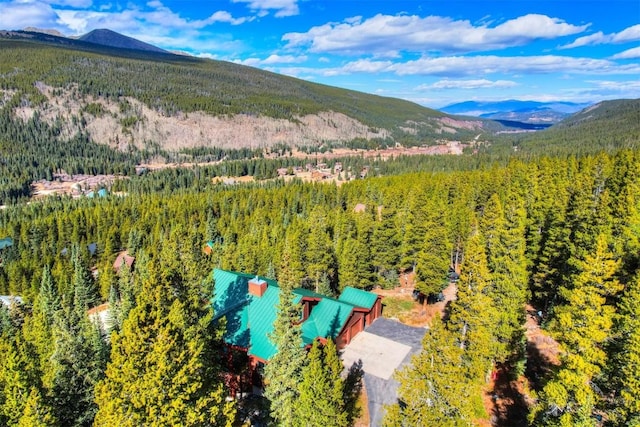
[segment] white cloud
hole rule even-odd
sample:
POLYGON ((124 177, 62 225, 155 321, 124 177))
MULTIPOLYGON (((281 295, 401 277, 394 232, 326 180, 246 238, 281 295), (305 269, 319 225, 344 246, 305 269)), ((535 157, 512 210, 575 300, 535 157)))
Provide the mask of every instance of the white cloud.
POLYGON ((252 18, 243 17, 239 18, 234 18, 229 12, 223 11, 218 11, 202 22, 206 25, 210 25, 214 23, 219 22, 229 23, 233 25, 239 25, 254 19, 252 18))
MULTIPOLYGON (((216 60, 219 59, 218 55, 213 54, 209 53, 199 53, 194 55, 195 56, 200 58, 216 60)), ((188 54, 187 52, 186 54, 188 54)))
POLYGON ((444 79, 429 85, 421 85, 416 88, 416 90, 433 90, 456 89, 469 89, 492 88, 510 88, 518 85, 516 82, 507 80, 499 80, 493 81, 485 79, 457 80, 444 79))
POLYGON ((218 54, 243 52, 246 48, 243 43, 222 31, 219 26, 214 29, 209 28, 219 23, 239 25, 255 18, 245 17, 235 18, 227 11, 217 11, 204 19, 196 20, 186 18, 168 8, 159 0, 150 0, 142 9, 131 5, 129 9, 117 11, 61 10, 57 12, 58 25, 64 28, 63 32, 80 35, 96 28, 106 28, 163 48, 171 50, 187 50, 197 53, 215 52, 218 54))
MULTIPOLYGON (((9 24, 2 21, 21 22, 23 27, 28 26, 37 26, 47 28, 54 28, 64 33, 74 35, 80 35, 97 28, 108 28, 139 39, 148 42, 153 38, 157 38, 163 36, 187 41, 184 45, 170 42, 169 46, 184 48, 192 47, 190 41, 209 36, 206 31, 207 27, 220 23, 236 26, 255 19, 254 17, 235 17, 226 11, 217 11, 203 19, 188 19, 166 7, 160 0, 151 0, 144 5, 137 6, 130 3, 127 9, 114 11, 100 6, 99 10, 77 9, 66 8, 62 9, 54 9, 46 3, 28 0, 23 3, 0 3, 0 28, 12 28, 9 24)), ((213 38, 220 39, 221 31, 217 28, 213 38)), ((62 0, 68 3, 84 1, 85 0, 62 0)))
POLYGON ((304 47, 313 52, 327 52, 347 54, 368 54, 392 57, 397 56, 399 52, 426 52, 431 51, 456 52, 484 51, 524 45, 536 39, 549 39, 579 33, 585 30, 587 26, 574 26, 559 19, 537 14, 530 14, 513 19, 492 27, 485 24, 475 26, 467 20, 456 20, 446 17, 435 16, 421 17, 413 15, 385 15, 379 14, 363 21, 360 17, 346 19, 340 23, 329 23, 314 27, 304 33, 287 33, 282 38, 290 48, 304 47))
POLYGON ((263 60, 263 64, 272 64, 283 63, 287 64, 294 63, 301 63, 307 61, 307 56, 301 55, 303 56, 285 55, 283 56, 274 54, 263 60))
POLYGON ((391 61, 376 61, 365 59, 355 61, 351 62, 342 67, 342 70, 349 73, 357 72, 372 73, 376 73, 390 71, 395 64, 391 61))
POLYGON ((140 23, 136 18, 137 12, 129 10, 117 13, 85 11, 65 10, 61 10, 57 12, 59 17, 58 23, 64 26, 74 35, 80 35, 97 28, 107 28, 119 32, 126 32, 127 36, 141 29, 140 23))
POLYGON ((568 49, 590 45, 609 44, 616 44, 636 41, 640 40, 640 24, 638 24, 627 28, 618 33, 605 34, 601 31, 593 34, 577 38, 574 42, 560 47, 562 49, 568 49))
POLYGON ((640 91, 640 80, 624 81, 603 81, 597 80, 595 81, 588 81, 588 83, 595 85, 598 89, 603 90, 610 92, 619 92, 628 93, 632 92, 636 93, 640 91))
POLYGON ((640 40, 640 24, 638 24, 633 26, 629 27, 622 31, 618 33, 613 35, 612 40, 615 43, 620 43, 636 41, 640 40))
POLYGON ((232 25, 239 25, 254 18, 234 18, 228 11, 217 11, 205 19, 197 20, 187 20, 164 5, 158 0, 155 0, 147 4, 155 10, 150 12, 142 11, 138 11, 138 19, 143 20, 149 23, 161 25, 173 28, 203 28, 216 23, 228 23, 232 25))
POLYGON ((343 73, 360 72, 387 72, 399 75, 425 75, 466 76, 519 73, 537 74, 558 73, 593 74, 625 74, 640 73, 640 64, 620 65, 608 60, 549 55, 543 56, 515 57, 490 56, 458 56, 431 58, 423 58, 402 63, 393 63, 389 61, 378 61, 363 59, 345 64, 342 68, 343 73))
POLYGON ((307 56, 301 55, 303 56, 285 55, 283 56, 279 55, 273 54, 268 57, 264 59, 256 58, 249 58, 242 60, 237 60, 231 61, 238 64, 250 66, 255 67, 260 67, 268 65, 279 64, 286 64, 301 63, 307 61, 307 56))
POLYGON ((162 47, 166 49, 172 50, 176 49, 181 50, 187 50, 198 56, 211 53, 216 58, 222 58, 228 56, 228 54, 236 54, 247 49, 243 42, 236 40, 219 37, 214 34, 210 34, 203 37, 201 33, 191 32, 179 32, 175 34, 156 33, 152 34, 148 33, 144 33, 134 34, 130 36, 154 45, 162 47))
POLYGON ((93 4, 92 0, 47 0, 46 2, 53 5, 69 7, 78 8, 88 8, 93 4))
POLYGON ((460 77, 497 74, 504 75, 525 75, 562 73, 570 76, 581 75, 617 75, 640 74, 640 64, 621 65, 605 59, 577 58, 565 56, 499 57, 501 56, 465 56, 426 58, 401 63, 397 62, 366 59, 361 59, 347 63, 339 67, 320 68, 302 67, 276 67, 273 71, 289 75, 314 75, 329 77, 361 73, 366 74, 391 74, 399 76, 442 76, 447 77, 436 84, 431 89, 468 88, 492 87, 499 88, 507 88, 519 85, 511 80, 466 79, 455 79, 451 77, 460 77))
MULTIPOLYGON (((12 1, 14 2, 0 3, 0 29, 18 30, 27 27, 52 28, 51 24, 56 22, 58 15, 48 3, 36 1, 30 2, 12 1)), ((63 30, 59 26, 53 29, 63 30)))
POLYGON ((270 11, 274 10, 276 11, 274 16, 279 17, 295 16, 299 14, 299 10, 297 2, 299 0, 232 0, 236 3, 248 3, 248 7, 252 10, 257 12, 259 16, 266 16, 270 11))
POLYGON ((562 49, 567 49, 579 47, 589 45, 593 45, 606 43, 609 39, 609 36, 604 35, 604 33, 600 31, 593 34, 577 38, 574 42, 560 47, 562 49))
POLYGON ((632 48, 624 51, 612 56, 611 59, 639 59, 640 57, 640 47, 635 47, 637 48, 632 48))
POLYGON ((584 81, 585 86, 565 89, 559 92, 555 96, 559 99, 577 102, 589 102, 593 103, 605 100, 625 98, 629 99, 640 98, 640 81, 584 81))

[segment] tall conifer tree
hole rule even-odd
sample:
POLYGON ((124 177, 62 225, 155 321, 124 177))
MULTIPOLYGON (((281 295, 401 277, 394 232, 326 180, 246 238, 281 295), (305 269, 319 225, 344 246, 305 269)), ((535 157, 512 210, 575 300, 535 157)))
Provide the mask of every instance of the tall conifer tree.
POLYGON ((612 388, 616 395, 616 401, 610 417, 622 424, 633 426, 640 425, 640 287, 640 271, 628 285, 620 301, 618 317, 614 337, 617 341, 614 345, 615 351, 612 357, 613 361, 608 368, 612 371, 612 388))
POLYGON ((482 382, 470 375, 464 349, 460 347, 458 340, 458 332, 448 330, 440 319, 436 318, 432 326, 423 339, 421 352, 412 358, 411 365, 398 372, 396 376, 400 384, 398 391, 398 403, 387 407, 387 414, 383 424, 388 427, 439 426, 470 426, 472 421, 483 414, 481 395, 482 382))
POLYGON ((280 281, 280 293, 276 319, 274 323, 274 329, 269 338, 278 351, 269 361, 264 369, 265 385, 265 396, 270 402, 270 411, 273 418, 279 425, 287 427, 296 425, 296 408, 300 393, 299 387, 302 380, 302 373, 306 360, 306 355, 303 345, 300 322, 300 306, 294 303, 293 286, 291 282, 292 275, 285 270, 281 272, 280 281))
POLYGON ((572 280, 560 289, 560 293, 566 303, 556 308, 553 319, 549 328, 564 350, 561 366, 550 381, 545 385, 538 403, 531 415, 531 419, 540 425, 593 425, 593 412, 598 400, 598 394, 594 389, 595 379, 601 374, 606 361, 605 342, 608 338, 613 321, 614 307, 607 303, 607 297, 614 295, 621 290, 621 286, 614 276, 620 263, 612 258, 612 253, 608 250, 607 236, 602 234, 596 237, 596 248, 575 265, 581 271, 572 280))
POLYGON ((492 299, 496 308, 497 321, 493 329, 499 344, 498 353, 498 358, 503 360, 510 356, 514 350, 521 350, 515 347, 523 340, 524 307, 527 295, 527 273, 526 269, 524 228, 525 212, 519 200, 511 200, 505 210, 498 195, 494 193, 485 207, 480 223, 485 239, 488 265, 491 273, 491 288, 488 292, 492 299))
POLYGON ((470 363, 469 369, 472 376, 476 378, 483 378, 490 370, 498 350, 498 345, 494 328, 497 321, 497 311, 491 296, 492 286, 490 273, 488 269, 486 255, 481 234, 477 229, 468 241, 465 250, 464 259, 458 284, 457 299, 452 305, 448 328, 453 331, 457 329, 459 336, 458 341, 470 363))
POLYGON ((330 338, 323 347, 319 341, 315 341, 308 355, 308 361, 302 372, 302 380, 299 386, 300 391, 299 400, 296 406, 296 424, 301 427, 322 427, 327 426, 348 427, 349 417, 345 403, 345 396, 344 381, 341 376, 343 368, 342 364, 338 357, 335 345, 330 338))

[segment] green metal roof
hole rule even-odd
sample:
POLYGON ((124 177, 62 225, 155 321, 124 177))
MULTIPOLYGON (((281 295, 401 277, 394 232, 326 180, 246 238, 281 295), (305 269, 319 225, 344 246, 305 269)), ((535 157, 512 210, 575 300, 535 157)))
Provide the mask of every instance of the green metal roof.
MULTIPOLYGON (((248 349, 248 353, 265 360, 269 359, 278 351, 269 339, 277 313, 280 295, 280 289, 276 281, 260 277, 267 282, 268 286, 261 298, 248 294, 248 282, 256 276, 247 274, 215 269, 213 273, 215 288, 214 296, 211 301, 214 311, 214 318, 218 319, 225 316, 227 325, 224 339, 227 343, 248 349)), ((302 325, 303 344, 310 344, 318 337, 329 337, 336 338, 344 326, 355 305, 346 300, 330 298, 306 289, 294 289, 294 302, 298 303, 304 298, 321 299, 311 312, 309 317, 302 325)), ((370 293, 353 289, 360 300, 366 299, 359 293, 370 293)), ((372 306, 378 296, 370 294, 373 299, 372 306)))
POLYGON ((362 290, 351 287, 345 287, 340 296, 339 300, 353 305, 359 307, 370 309, 372 308, 378 298, 376 294, 362 290))
POLYGON ((354 308, 352 305, 336 300, 332 298, 324 297, 312 310, 308 319, 303 323, 302 328, 303 340, 307 343, 312 343, 315 338, 320 337, 327 337, 336 338, 344 326, 354 308))
MULTIPOLYGON (((269 336, 273 330, 273 324, 275 320, 280 290, 276 281, 262 277, 258 278, 267 282, 268 286, 262 297, 256 297, 248 293, 248 282, 256 276, 247 274, 216 269, 213 272, 215 287, 214 295, 211 301, 213 306, 215 320, 225 316, 227 324, 224 338, 227 343, 248 349, 248 353, 267 360, 275 354, 276 349, 270 341, 269 336)), ((296 295, 294 302, 299 302, 301 297, 296 295)))

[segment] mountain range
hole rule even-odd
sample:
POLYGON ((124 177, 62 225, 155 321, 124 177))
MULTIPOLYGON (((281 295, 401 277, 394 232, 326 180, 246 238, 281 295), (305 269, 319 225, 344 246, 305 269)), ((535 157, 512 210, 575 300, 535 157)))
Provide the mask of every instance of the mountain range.
POLYGON ((570 115, 588 107, 591 103, 555 102, 521 101, 520 100, 507 100, 494 102, 466 101, 449 105, 440 109, 440 111, 451 114, 472 116, 496 120, 511 121, 534 124, 551 124, 559 122, 570 115))

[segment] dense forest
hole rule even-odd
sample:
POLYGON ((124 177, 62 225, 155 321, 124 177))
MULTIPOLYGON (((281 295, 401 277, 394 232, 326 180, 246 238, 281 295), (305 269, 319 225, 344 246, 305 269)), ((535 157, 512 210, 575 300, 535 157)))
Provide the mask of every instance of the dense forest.
MULTIPOLYGON (((2 311, 0 324, 4 357, 0 363, 0 423, 8 425, 175 425, 227 425, 240 422, 241 409, 225 400, 220 325, 213 325, 207 301, 211 294, 210 272, 214 266, 272 277, 293 285, 336 294, 346 285, 364 288, 393 286, 401 272, 416 271, 418 289, 427 295, 442 290, 453 258, 462 260, 457 300, 452 303, 444 320, 435 323, 424 338, 423 351, 401 375, 400 404, 388 408, 388 425, 467 425, 489 417, 479 399, 487 376, 498 363, 515 376, 522 375, 527 363, 522 334, 526 302, 543 312, 544 328, 561 344, 561 364, 534 383, 529 419, 532 425, 614 425, 632 425, 640 417, 637 313, 640 236, 640 152, 624 149, 618 153, 489 164, 458 171, 407 173, 352 181, 341 185, 275 181, 234 187, 212 184, 202 169, 179 180, 178 172, 138 177, 121 184, 131 190, 128 195, 94 199, 51 198, 41 202, 7 208, 0 214, 0 235, 13 238, 13 245, 1 251, 0 294, 21 295, 25 305, 2 311), (84 315, 87 309, 105 301, 111 302, 114 330, 102 331, 84 315), (113 270, 113 262, 121 249, 136 257, 133 269, 113 270), (201 250, 205 242, 213 241, 215 250, 208 256, 201 250), (365 204, 364 212, 354 211, 355 204, 365 204)), ((287 425, 304 425, 310 409, 294 411, 287 407, 312 392, 307 377, 331 371, 332 349, 319 349, 297 356, 301 361, 289 395, 277 394, 278 370, 273 367, 271 397, 280 403, 271 411, 274 419, 287 425)), ((339 385, 343 393, 327 404, 346 416, 335 422, 345 426, 354 414, 344 382, 339 385)), ((284 328, 291 341, 297 337, 284 328)), ((327 374, 325 381, 339 381, 327 374)))

